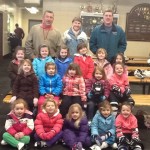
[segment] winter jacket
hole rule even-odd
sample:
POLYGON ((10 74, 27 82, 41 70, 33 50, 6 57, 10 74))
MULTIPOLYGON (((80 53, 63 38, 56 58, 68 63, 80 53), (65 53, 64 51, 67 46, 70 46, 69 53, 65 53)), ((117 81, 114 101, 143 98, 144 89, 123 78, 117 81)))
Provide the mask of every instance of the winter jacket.
POLYGON ((16 79, 14 83, 12 91, 12 95, 17 97, 18 98, 22 98, 29 102, 30 101, 32 100, 32 104, 33 102, 33 98, 38 98, 39 94, 38 89, 38 81, 36 76, 32 71, 29 75, 25 76, 23 74, 19 74, 16 79))
POLYGON ((109 78, 110 87, 111 89, 113 85, 118 85, 116 86, 120 87, 121 91, 121 93, 125 93, 124 92, 127 87, 129 87, 129 85, 128 76, 124 73, 120 76, 115 73, 114 73, 111 78, 110 80, 109 78))
POLYGON ((39 84, 39 89, 40 95, 51 94, 56 95, 54 96, 59 96, 59 95, 62 91, 62 81, 59 75, 57 74, 56 74, 52 76, 51 76, 46 73, 44 75, 40 77, 39 84))
POLYGON ((62 79, 65 74, 68 68, 69 64, 73 61, 71 57, 67 57, 63 62, 61 59, 57 58, 55 59, 55 63, 57 67, 57 72, 60 76, 62 79))
POLYGON ((106 49, 108 56, 108 60, 111 61, 112 61, 113 57, 119 52, 124 53, 124 52, 126 49, 126 45, 127 45, 125 33, 122 29, 122 28, 114 24, 112 25, 112 29, 110 33, 105 30, 105 28, 104 24, 100 25, 99 25, 94 28, 91 34, 90 40, 89 45, 90 43, 90 49, 94 54, 99 48, 103 48, 106 49))
POLYGON ((83 77, 79 77, 79 76, 72 77, 68 75, 65 75, 63 78, 63 86, 64 84, 63 89, 63 95, 72 96, 81 96, 81 100, 84 101, 86 101, 85 84, 83 77))
POLYGON ((87 39, 88 41, 87 36, 81 29, 79 32, 77 36, 73 33, 72 28, 70 28, 70 29, 64 32, 63 37, 63 41, 67 46, 69 49, 70 55, 73 57, 76 52, 77 54, 77 45, 83 42, 86 43, 87 43, 87 39))
POLYGON ((17 133, 19 132, 23 132, 25 136, 26 135, 30 135, 34 128, 34 124, 32 116, 32 112, 31 112, 27 110, 26 110, 22 117, 20 117, 18 118, 14 113, 14 111, 11 111, 7 116, 5 124, 5 128, 7 132, 13 136, 17 133))
MULTIPOLYGON (((116 133, 115 124, 115 119, 114 115, 110 115, 109 117, 105 118, 103 117, 99 111, 98 110, 94 117, 91 124, 91 135, 100 135, 105 134, 109 131, 112 135, 111 138, 111 142, 113 142, 115 141, 115 131, 116 133)), ((108 139, 108 143, 109 143, 112 144, 112 143, 110 143, 110 141, 109 137, 108 139)))
POLYGON ((91 91, 92 90, 92 86, 96 83, 101 83, 102 84, 103 92, 104 90, 103 95, 107 98, 108 98, 110 93, 110 85, 108 81, 109 80, 96 80, 94 77, 91 81, 90 79, 91 82, 88 86, 87 88, 89 89, 86 91, 91 91))
POLYGON ((56 135, 62 130, 63 122, 62 116, 59 112, 59 109, 53 116, 49 116, 49 114, 44 110, 42 110, 42 112, 38 114, 34 123, 35 123, 35 130, 37 135, 43 140, 49 140, 51 139, 56 135))
POLYGON ((51 56, 46 57, 45 59, 39 58, 34 58, 33 62, 32 63, 34 71, 37 77, 40 78, 45 72, 45 64, 48 62, 53 62, 54 64, 54 61, 51 56))
POLYGON ((94 62, 95 66, 102 67, 104 69, 106 77, 108 78, 106 79, 110 79, 113 73, 113 69, 110 63, 105 59, 104 63, 102 65, 98 60, 97 58, 94 62))
POLYGON ((71 143, 71 140, 74 140, 74 133, 76 136, 76 141, 79 142, 85 142, 86 139, 88 135, 89 129, 88 125, 88 121, 86 117, 83 117, 80 122, 79 125, 78 129, 74 124, 75 123, 74 120, 70 120, 72 121, 65 119, 63 129, 64 132, 63 133, 64 141, 70 141, 71 143), (70 131, 72 132, 67 132, 70 131))
POLYGON ((74 61, 74 63, 78 64, 80 67, 82 74, 83 78, 86 79, 91 79, 92 77, 92 76, 94 69, 94 62, 92 58, 90 57, 92 56, 86 56, 86 58, 87 59, 83 60, 83 56, 79 54, 75 54, 74 61))
POLYGON ((17 76, 18 72, 18 68, 19 64, 17 60, 16 59, 12 60, 9 64, 8 69, 8 73, 9 77, 11 80, 11 87, 12 87, 15 80, 17 76))
POLYGON ((131 133, 133 139, 134 138, 139 138, 138 130, 137 126, 138 127, 137 121, 136 117, 132 114, 129 114, 131 115, 127 118, 124 118, 122 114, 119 114, 116 119, 115 126, 116 124, 116 130, 117 136, 118 138, 122 136, 123 136, 124 133, 131 133))

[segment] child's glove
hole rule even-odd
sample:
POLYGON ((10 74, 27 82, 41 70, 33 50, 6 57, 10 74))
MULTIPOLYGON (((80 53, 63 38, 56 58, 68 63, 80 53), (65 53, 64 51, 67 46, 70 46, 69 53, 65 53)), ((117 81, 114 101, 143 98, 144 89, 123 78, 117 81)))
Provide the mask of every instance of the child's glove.
POLYGON ((74 145, 72 148, 72 150, 82 150, 82 143, 80 142, 78 142, 75 144, 74 145))
POLYGON ((36 107, 38 102, 38 98, 34 98, 33 101, 34 106, 36 107))
POLYGON ((129 97, 131 93, 131 89, 130 88, 126 88, 124 93, 125 95, 125 96, 129 97))
POLYGON ((10 99, 10 103, 13 103, 17 98, 18 97, 14 96, 10 99))
POLYGON ((87 96, 90 100, 93 96, 92 92, 89 92, 87 95, 87 96))
POLYGON ((118 97, 122 97, 124 95, 122 95, 120 87, 116 85, 113 85, 112 88, 112 92, 118 97))
POLYGON ((93 135, 94 140, 97 145, 101 146, 102 142, 102 140, 100 136, 98 135, 93 135))
POLYGON ((82 105, 84 109, 85 108, 86 110, 87 106, 87 102, 86 101, 82 101, 82 105))
POLYGON ((130 144, 129 140, 124 136, 120 136, 122 137, 119 137, 119 143, 122 144, 130 144))
POLYGON ((139 144, 141 140, 138 138, 133 138, 130 143, 130 145, 134 147, 135 145, 139 144))
POLYGON ((22 132, 17 133, 19 134, 19 138, 20 138, 24 137, 24 133, 22 132))
POLYGON ((100 96, 99 100, 100 98, 100 101, 102 101, 106 100, 106 96, 100 96))
POLYGON ((104 141, 110 137, 112 135, 111 132, 108 131, 107 133, 100 135, 101 140, 104 141))

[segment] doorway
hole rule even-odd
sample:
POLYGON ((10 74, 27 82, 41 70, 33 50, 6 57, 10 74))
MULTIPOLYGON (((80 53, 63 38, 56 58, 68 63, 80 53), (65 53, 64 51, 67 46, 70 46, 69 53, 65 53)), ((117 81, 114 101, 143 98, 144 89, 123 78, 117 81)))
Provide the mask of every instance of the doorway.
POLYGON ((0 59, 2 59, 3 53, 3 14, 4 13, 0 12, 0 59))

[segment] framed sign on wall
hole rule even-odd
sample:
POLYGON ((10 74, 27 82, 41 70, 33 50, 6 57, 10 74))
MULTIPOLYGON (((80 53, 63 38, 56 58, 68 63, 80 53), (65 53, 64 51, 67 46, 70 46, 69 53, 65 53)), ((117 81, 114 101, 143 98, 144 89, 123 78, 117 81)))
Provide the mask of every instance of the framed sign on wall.
MULTIPOLYGON (((103 13, 96 13, 98 12, 93 13, 89 12, 85 12, 81 11, 80 16, 82 20, 82 27, 83 31, 87 34, 88 37, 90 37, 92 30, 98 25, 102 24, 103 22, 103 13)), ((115 24, 117 24, 119 19, 119 14, 114 14, 114 20, 113 20, 115 24)))
POLYGON ((150 41, 150 4, 142 3, 144 4, 139 4, 137 5, 131 9, 130 13, 127 14, 126 25, 126 30, 127 40, 130 41, 148 41, 146 42, 150 41))

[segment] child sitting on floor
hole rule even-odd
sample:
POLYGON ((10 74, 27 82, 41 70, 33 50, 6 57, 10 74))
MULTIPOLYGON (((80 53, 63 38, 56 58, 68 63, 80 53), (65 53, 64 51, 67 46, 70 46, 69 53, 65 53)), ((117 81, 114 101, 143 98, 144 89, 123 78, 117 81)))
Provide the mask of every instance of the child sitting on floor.
POLYGON ((94 150, 94 147, 96 150, 96 148, 100 150, 109 147, 107 146, 111 146, 113 149, 117 149, 117 144, 115 142, 115 131, 116 133, 115 126, 115 117, 111 114, 112 110, 110 103, 106 100, 99 104, 98 110, 93 119, 91 125, 91 134, 93 142, 95 143, 97 143, 90 148, 94 150))
POLYGON ((30 140, 30 135, 32 132, 34 128, 34 124, 32 116, 32 112, 28 111, 28 107, 26 102, 22 99, 18 98, 20 99, 15 100, 12 104, 11 110, 9 114, 8 113, 7 118, 5 123, 5 127, 6 131, 3 135, 3 139, 1 142, 2 145, 6 145, 8 144, 14 147, 18 148, 18 150, 24 150, 22 149, 28 146, 25 144, 29 144, 30 140))
POLYGON ((36 130, 35 137, 34 135, 36 141, 34 145, 34 146, 38 148, 47 147, 47 146, 50 147, 58 141, 62 136, 62 131, 63 121, 62 116, 59 112, 58 106, 54 99, 46 99, 42 107, 42 112, 39 113, 36 118, 35 123, 35 132, 36 130))
POLYGON ((86 117, 84 112, 83 112, 82 108, 79 104, 75 103, 77 104, 72 104, 69 109, 68 114, 67 112, 66 118, 64 122, 63 137, 63 139, 67 146, 73 150, 83 150, 83 147, 89 147, 91 144, 90 138, 89 134, 88 121, 86 117))

